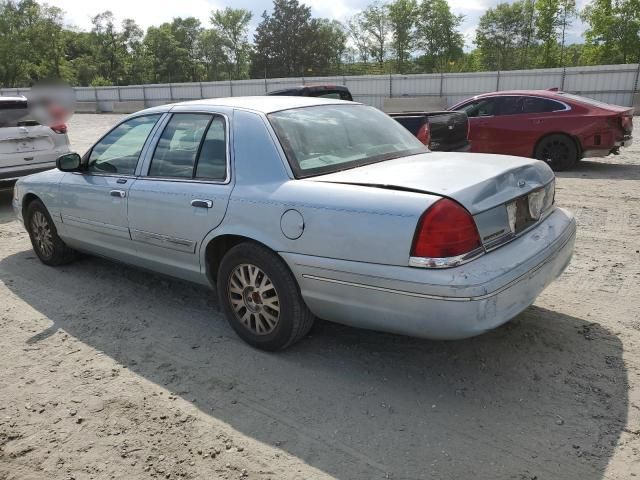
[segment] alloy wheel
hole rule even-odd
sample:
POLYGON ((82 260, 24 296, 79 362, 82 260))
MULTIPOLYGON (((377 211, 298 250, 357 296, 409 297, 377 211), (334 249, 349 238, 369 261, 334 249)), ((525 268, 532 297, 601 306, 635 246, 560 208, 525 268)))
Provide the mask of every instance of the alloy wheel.
POLYGON ((31 218, 31 229, 35 244, 42 255, 47 258, 53 256, 54 246, 51 229, 51 228, 47 219, 43 213, 39 211, 36 211, 31 218))
POLYGON ((277 290, 271 280, 264 271, 254 264, 240 264, 233 271, 229 278, 229 299, 235 315, 245 328, 257 335, 266 335, 272 333, 278 324, 280 313, 280 302, 277 290))
POLYGON ((544 147, 542 151, 544 159, 552 163, 561 162, 565 161, 569 159, 570 152, 569 148, 565 141, 559 140, 552 140, 547 143, 544 147))

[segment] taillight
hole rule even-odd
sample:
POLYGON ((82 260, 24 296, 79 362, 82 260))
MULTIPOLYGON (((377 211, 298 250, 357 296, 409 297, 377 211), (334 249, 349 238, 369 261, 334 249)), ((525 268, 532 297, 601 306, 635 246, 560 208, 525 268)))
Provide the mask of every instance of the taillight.
POLYGON ((66 134, 67 132, 67 125, 65 124, 58 124, 50 127, 55 133, 60 134, 66 134))
POLYGON ((430 133, 429 126, 428 122, 425 122, 420 128, 417 133, 416 136, 420 142, 428 147, 430 143, 430 133))
POLYGON ((410 265, 437 268, 456 266, 466 260, 466 255, 473 252, 482 254, 480 237, 472 215, 458 203, 449 199, 441 199, 431 206, 422 216, 418 224, 411 251, 410 265))

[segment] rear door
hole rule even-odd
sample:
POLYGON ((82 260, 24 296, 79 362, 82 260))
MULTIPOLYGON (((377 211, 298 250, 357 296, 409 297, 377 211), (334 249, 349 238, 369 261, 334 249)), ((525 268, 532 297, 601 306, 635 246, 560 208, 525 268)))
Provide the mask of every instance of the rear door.
POLYGON ((138 255, 146 261, 148 267, 169 274, 196 279, 200 276, 199 247, 206 234, 219 225, 224 217, 232 187, 229 163, 229 123, 226 115, 203 112, 182 112, 172 113, 158 132, 158 140, 143 169, 142 175, 138 177, 129 192, 128 213, 129 224, 138 255))
POLYGON ((127 221, 127 198, 129 190, 135 178, 135 171, 140 156, 156 123, 162 115, 154 114, 135 117, 120 123, 106 135, 86 154, 87 170, 81 173, 66 173, 60 184, 61 210, 63 226, 63 235, 71 238, 72 242, 83 245, 98 253, 120 258, 120 253, 132 253, 133 249, 127 221))

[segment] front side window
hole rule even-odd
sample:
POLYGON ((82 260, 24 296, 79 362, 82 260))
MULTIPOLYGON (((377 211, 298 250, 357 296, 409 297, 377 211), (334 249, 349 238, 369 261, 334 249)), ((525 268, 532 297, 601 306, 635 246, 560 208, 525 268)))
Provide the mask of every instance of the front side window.
POLYGON ((93 147, 88 162, 88 172, 93 173, 124 175, 133 175, 141 152, 149 134, 161 115, 157 114, 132 118, 118 125, 93 147))
POLYGON ((497 102, 492 98, 485 98, 476 100, 460 107, 457 111, 464 111, 467 115, 470 118, 488 116, 493 116, 497 114, 497 102))
POLYGON ((297 178, 313 176, 420 153, 428 152, 428 149, 399 123, 375 108, 361 105, 322 105, 286 110, 272 113, 268 115, 293 171, 297 178))
POLYGON ((220 180, 226 178, 226 134, 224 118, 219 115, 178 113, 174 114, 166 126, 157 144, 151 163, 148 175, 152 177, 185 178, 198 178, 220 180))

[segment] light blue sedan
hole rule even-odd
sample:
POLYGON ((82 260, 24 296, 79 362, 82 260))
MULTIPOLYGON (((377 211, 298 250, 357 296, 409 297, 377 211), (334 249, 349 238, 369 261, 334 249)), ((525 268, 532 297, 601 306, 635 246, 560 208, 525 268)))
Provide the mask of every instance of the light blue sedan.
POLYGON ((317 317, 355 326, 435 339, 456 339, 476 335, 505 323, 533 303, 537 296, 568 266, 573 250, 576 228, 572 214, 554 205, 555 185, 553 172, 541 161, 514 157, 478 154, 432 153, 398 123, 374 108, 351 102, 300 97, 248 97, 194 101, 148 109, 127 117, 104 136, 83 157, 72 153, 58 158, 57 169, 26 177, 16 183, 13 206, 27 228, 36 254, 46 265, 59 265, 72 260, 78 252, 86 252, 213 287, 232 328, 249 344, 267 350, 284 349, 306 335, 317 317))

